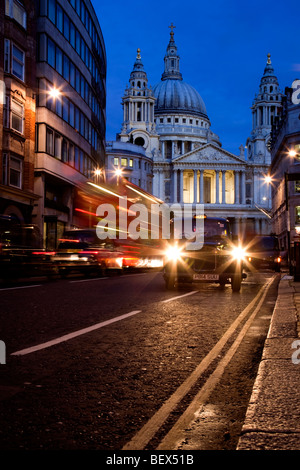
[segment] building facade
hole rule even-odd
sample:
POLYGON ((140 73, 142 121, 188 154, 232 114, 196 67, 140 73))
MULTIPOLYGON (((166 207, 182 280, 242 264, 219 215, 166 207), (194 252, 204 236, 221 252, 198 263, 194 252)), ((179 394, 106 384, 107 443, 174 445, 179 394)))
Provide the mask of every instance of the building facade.
POLYGON ((73 207, 74 191, 94 176, 96 170, 103 170, 105 163, 105 119, 106 77, 106 54, 101 29, 90 0, 40 0, 37 21, 37 46, 38 54, 36 66, 37 91, 36 128, 35 191, 40 197, 33 213, 33 220, 40 228, 44 235, 46 249, 54 248, 65 227, 76 225, 76 214, 73 207))
POLYGON ((293 103, 291 98, 293 93, 293 89, 286 89, 286 98, 283 111, 282 116, 275 121, 272 134, 272 142, 270 174, 272 189, 272 203, 273 207, 272 216, 272 231, 277 234, 281 250, 287 253, 291 269, 295 264, 295 254, 294 250, 296 242, 300 243, 300 104, 293 103))
POLYGON ((130 87, 126 89, 123 99, 123 119, 122 130, 116 141, 129 142, 143 147, 151 162, 153 175, 152 192, 157 198, 171 204, 175 203, 183 205, 192 212, 197 203, 204 204, 205 214, 213 216, 226 216, 230 221, 235 232, 270 233, 271 190, 266 178, 271 160, 268 147, 273 119, 280 114, 282 97, 269 55, 259 87, 259 92, 255 97, 252 108, 253 121, 251 134, 246 143, 240 146, 238 154, 234 154, 223 148, 218 135, 213 132, 204 101, 198 92, 190 85, 184 81, 180 69, 180 59, 174 37, 173 25, 164 59, 164 69, 160 82, 151 88, 144 70, 139 50, 129 81, 130 87))
POLYGON ((34 188, 35 133, 35 111, 36 35, 35 6, 33 2, 29 1, 20 2, 16 0, 4 0, 0 6, 0 150, 0 214, 11 216, 18 221, 26 224, 31 222, 34 206, 38 203, 39 197, 34 188))
POLYGON ((31 222, 38 226, 43 237, 45 247, 50 250, 56 247, 57 241, 66 226, 77 225, 76 212, 73 206, 74 192, 89 179, 103 180, 105 175, 106 71, 106 54, 104 41, 99 23, 90 0, 41 0, 31 1, 5 0, 5 5, 1 2, 1 59, 0 77, 3 93, 1 110, 3 123, 0 136, 1 142, 0 156, 2 168, 0 194, 1 213, 15 216, 22 222, 31 222))

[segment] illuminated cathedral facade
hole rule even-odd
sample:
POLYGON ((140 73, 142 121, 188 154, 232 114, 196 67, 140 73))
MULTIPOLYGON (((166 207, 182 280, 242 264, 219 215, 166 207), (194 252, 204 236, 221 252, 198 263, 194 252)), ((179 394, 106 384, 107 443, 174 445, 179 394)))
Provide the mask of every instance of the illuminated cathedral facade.
POLYGON ((204 204, 204 211, 209 216, 225 217, 229 219, 235 233, 243 232, 270 233, 271 188, 266 178, 271 160, 268 145, 270 138, 272 122, 280 113, 282 108, 282 96, 269 54, 259 88, 252 105, 252 131, 245 144, 240 146, 238 154, 234 154, 223 148, 219 138, 211 129, 211 123, 203 100, 198 92, 190 85, 184 81, 180 69, 180 59, 174 37, 174 28, 171 24, 170 37, 164 59, 164 69, 160 82, 150 87, 139 50, 122 100, 123 108, 123 119, 122 128, 115 142, 107 142, 107 169, 108 175, 117 167, 123 170, 125 175, 130 181, 168 204, 178 203, 193 212, 196 204, 204 204))

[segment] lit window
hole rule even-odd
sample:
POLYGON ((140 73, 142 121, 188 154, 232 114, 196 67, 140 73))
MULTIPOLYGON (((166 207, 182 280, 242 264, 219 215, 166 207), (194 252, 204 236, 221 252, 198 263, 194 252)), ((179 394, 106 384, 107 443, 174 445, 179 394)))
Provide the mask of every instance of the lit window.
POLYGON ((127 166, 127 159, 125 158, 121 158, 121 166, 127 166))
POLYGON ((18 132, 23 133, 23 119, 24 109, 23 105, 12 99, 11 104, 11 128, 18 132))
POLYGON ((26 12, 23 6, 19 1, 15 0, 5 0, 5 15, 6 15, 12 18, 25 28, 26 28, 26 12))
POLYGON ((296 212, 295 217, 295 223, 296 225, 300 225, 300 206, 296 206, 295 209, 296 212))
POLYGON ((118 157, 114 157, 114 166, 119 166, 119 161, 118 157))
POLYGON ((129 162, 129 166, 132 167, 133 167, 133 159, 130 159, 129 162))

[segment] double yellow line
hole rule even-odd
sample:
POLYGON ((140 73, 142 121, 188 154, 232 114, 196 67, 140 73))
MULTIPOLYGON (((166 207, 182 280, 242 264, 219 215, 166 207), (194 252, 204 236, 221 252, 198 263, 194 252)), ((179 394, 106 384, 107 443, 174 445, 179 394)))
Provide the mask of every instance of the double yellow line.
POLYGON ((172 412, 178 405, 212 363, 219 355, 221 351, 238 327, 255 307, 254 310, 245 323, 236 339, 216 368, 204 385, 199 391, 191 403, 159 445, 158 450, 174 450, 184 431, 195 417, 195 412, 203 405, 210 395, 222 376, 223 372, 237 350, 263 303, 270 287, 276 276, 272 276, 262 287, 256 296, 250 303, 241 313, 218 342, 192 373, 169 398, 153 416, 135 435, 123 448, 123 450, 143 450, 165 422, 172 412))

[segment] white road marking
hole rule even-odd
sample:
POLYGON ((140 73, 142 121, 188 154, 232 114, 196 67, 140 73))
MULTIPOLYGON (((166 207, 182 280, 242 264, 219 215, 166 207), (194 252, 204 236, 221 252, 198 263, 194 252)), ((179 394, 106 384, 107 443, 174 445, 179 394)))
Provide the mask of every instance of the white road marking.
POLYGON ((13 356, 26 355, 61 343, 70 340, 74 338, 96 330, 106 326, 137 314, 141 312, 141 310, 137 310, 113 318, 76 331, 62 336, 44 343, 39 344, 35 346, 23 349, 15 352, 11 354, 13 356))
POLYGON ((103 277, 99 278, 94 278, 88 279, 84 279, 69 281, 71 283, 78 283, 83 282, 96 281, 101 280, 108 279, 108 277, 103 277))
POLYGON ((207 355, 190 375, 166 401, 161 407, 133 437, 123 448, 123 450, 143 450, 148 443, 155 435, 175 408, 186 395, 201 376, 210 365, 218 356, 227 342, 240 324, 247 316, 261 296, 264 300, 265 295, 273 280, 273 276, 269 281, 269 282, 262 286, 255 298, 250 303, 241 313, 231 325, 225 333, 207 355))
POLYGON ((0 291, 6 291, 10 290, 23 289, 36 287, 40 287, 42 285, 30 285, 26 286, 20 286, 16 287, 4 288, 0 289, 0 291))
POLYGON ((192 295, 199 292, 197 289, 196 291, 192 291, 188 293, 178 296, 167 299, 162 301, 162 303, 165 303, 173 301, 187 296, 192 295))

